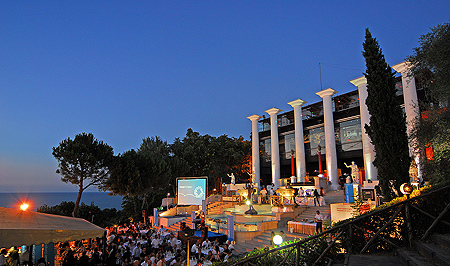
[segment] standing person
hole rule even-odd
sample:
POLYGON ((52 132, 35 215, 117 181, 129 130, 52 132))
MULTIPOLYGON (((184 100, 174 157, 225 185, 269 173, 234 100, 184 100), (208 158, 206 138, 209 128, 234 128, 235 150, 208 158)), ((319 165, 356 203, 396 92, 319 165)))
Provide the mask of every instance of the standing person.
POLYGON ((19 254, 18 249, 15 245, 12 249, 10 249, 8 257, 9 257, 10 261, 10 266, 15 266, 19 265, 19 254))
POLYGON ((343 176, 342 174, 339 178, 339 182, 341 190, 342 190, 344 189, 344 185, 346 181, 346 177, 345 174, 346 176, 345 172, 343 176))
POLYGON ((298 191, 298 196, 302 196, 301 197, 305 196, 304 193, 304 191, 302 187, 300 187, 298 191))
POLYGON ((314 218, 315 223, 316 221, 316 232, 317 234, 321 232, 322 232, 322 223, 324 219, 325 218, 321 215, 319 209, 318 211, 317 209, 316 214, 314 218))
POLYGON ((267 195, 267 191, 264 187, 260 192, 261 199, 261 203, 267 203, 267 198, 266 200, 267 195))
POLYGON ((0 266, 6 266, 6 258, 7 252, 5 248, 3 248, 2 250, 1 248, 0 255, 0 266))
MULTIPOLYGON (((30 265, 30 255, 31 255, 28 247, 25 247, 24 251, 20 253, 20 259, 21 265, 26 266, 30 265)), ((1 262, 0 264, 1 266, 1 262)))
POLYGON ((140 242, 139 244, 138 242, 137 244, 134 248, 132 252, 133 259, 138 260, 140 259, 140 255, 142 251, 141 246, 140 242))
POLYGON ((319 198, 320 196, 318 191, 316 190, 318 189, 314 189, 313 195, 314 197, 314 206, 321 206, 320 205, 319 198), (316 204, 317 202, 317 205, 316 204))

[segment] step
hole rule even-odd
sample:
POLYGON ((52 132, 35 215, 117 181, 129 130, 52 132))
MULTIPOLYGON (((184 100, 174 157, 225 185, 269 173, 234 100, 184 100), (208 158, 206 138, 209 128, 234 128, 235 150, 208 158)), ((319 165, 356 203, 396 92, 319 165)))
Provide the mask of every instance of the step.
POLYGON ((434 266, 435 264, 431 262, 431 261, 420 255, 417 251, 408 249, 407 248, 403 248, 398 250, 397 251, 398 255, 400 259, 404 262, 405 265, 410 266, 434 266))
POLYGON ((437 245, 432 243, 425 243, 420 242, 416 243, 415 247, 419 252, 422 255, 428 258, 438 265, 445 265, 450 266, 450 253, 444 249, 437 245))
POLYGON ((384 255, 350 255, 349 258, 348 262, 348 266, 362 266, 360 265, 369 266, 395 266, 402 265, 401 261, 398 257, 394 256, 384 255))
POLYGON ((445 250, 450 251, 450 235, 433 235, 432 238, 434 243, 438 245, 444 249, 447 249, 445 250))

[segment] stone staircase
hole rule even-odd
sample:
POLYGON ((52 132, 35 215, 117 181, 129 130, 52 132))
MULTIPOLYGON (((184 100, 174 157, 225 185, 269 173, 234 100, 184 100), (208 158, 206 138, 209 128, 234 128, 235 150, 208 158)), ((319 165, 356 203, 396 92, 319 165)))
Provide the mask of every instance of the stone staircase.
MULTIPOLYGON (((271 240, 272 231, 265 231, 265 232, 258 236, 253 238, 251 241, 246 241, 243 243, 237 243, 234 245, 235 249, 235 253, 238 254, 248 253, 252 251, 256 248, 258 249, 264 247, 272 247, 271 240)), ((289 233, 287 229, 287 227, 283 228, 278 228, 274 230, 273 231, 277 234, 278 234, 282 231, 284 232, 288 241, 291 240, 293 241, 297 239, 298 240, 308 237, 307 235, 293 233, 289 233)))
POLYGON ((327 205, 328 206, 323 206, 299 207, 304 209, 302 211, 295 219, 295 220, 299 221, 310 220, 308 221, 313 221, 316 214, 316 211, 319 210, 323 217, 327 220, 331 219, 331 211, 329 206, 327 205))
POLYGON ((181 223, 184 222, 185 222, 188 227, 190 227, 191 221, 192 221, 190 216, 189 216, 185 219, 181 220, 174 224, 169 226, 167 229, 168 230, 176 234, 177 234, 178 231, 180 231, 181 223))
POLYGON ((207 207, 207 211, 208 215, 221 214, 223 214, 223 209, 233 207, 233 202, 220 201, 209 204, 207 207))
POLYGON ((395 254, 379 255, 376 254, 372 255, 368 254, 362 255, 355 255, 353 254, 349 255, 344 263, 334 263, 333 266, 356 266, 360 265, 371 266, 377 266, 381 265, 386 266, 396 266, 400 265, 411 266, 435 266, 437 265, 450 266, 450 234, 445 235, 434 235, 429 238, 429 241, 423 242, 416 242, 413 248, 402 248, 397 250, 395 254))
MULTIPOLYGON (((297 221, 313 221, 318 209, 325 219, 326 220, 330 220, 331 216, 331 212, 329 204, 334 203, 344 202, 343 191, 333 191, 328 193, 325 197, 327 205, 323 206, 304 206, 296 207, 301 209, 300 212, 295 219, 297 221)), ((271 246, 271 235, 272 229, 264 232, 260 235, 252 239, 252 241, 246 241, 243 243, 237 243, 234 245, 235 247, 236 254, 242 254, 250 252, 255 248, 260 248, 268 246, 271 246)), ((309 236, 307 235, 294 233, 290 233, 288 229, 287 221, 292 219, 284 219, 278 222, 278 229, 272 230, 276 233, 283 231, 287 237, 287 240, 303 239, 309 236)))
POLYGON ((440 265, 445 265, 450 266, 450 233, 445 235, 434 235, 430 237, 429 241, 423 242, 415 242, 413 249, 403 248, 396 251, 404 264, 410 266, 417 266, 440 265))

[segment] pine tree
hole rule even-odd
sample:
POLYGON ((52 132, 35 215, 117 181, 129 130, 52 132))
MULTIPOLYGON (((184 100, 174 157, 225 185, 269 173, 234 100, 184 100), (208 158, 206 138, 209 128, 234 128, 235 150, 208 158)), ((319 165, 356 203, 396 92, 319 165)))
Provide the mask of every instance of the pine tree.
POLYGON ((390 66, 386 63, 385 59, 377 40, 373 37, 367 28, 366 30, 365 42, 363 44, 363 53, 366 63, 366 73, 368 96, 366 102, 370 116, 370 125, 365 124, 365 128, 375 148, 376 155, 373 164, 377 167, 379 184, 382 194, 386 200, 390 200, 394 195, 393 189, 398 191, 401 184, 409 181, 409 168, 411 159, 409 155, 408 144, 408 140, 406 130, 406 119, 404 114, 396 99, 396 94, 394 73, 390 66))

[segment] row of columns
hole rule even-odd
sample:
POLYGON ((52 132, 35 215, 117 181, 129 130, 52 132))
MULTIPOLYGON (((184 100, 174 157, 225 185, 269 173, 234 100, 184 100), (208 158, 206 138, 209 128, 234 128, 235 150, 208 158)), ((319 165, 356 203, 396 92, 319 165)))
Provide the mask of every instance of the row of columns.
MULTIPOLYGON (((339 186, 338 181, 337 158, 334 123, 332 104, 332 96, 338 92, 331 88, 315 93, 323 99, 324 126, 325 136, 326 160, 327 174, 331 183, 331 189, 336 190, 339 186)), ((365 76, 349 81, 358 88, 360 111, 364 166, 367 180, 377 180, 377 170, 373 164, 375 157, 375 151, 368 135, 365 130, 365 125, 370 123, 370 117, 369 112, 365 103, 367 98, 367 81, 365 76)), ((407 122, 408 136, 411 134, 414 121, 419 115, 416 87, 414 77, 409 74, 409 68, 408 63, 404 62, 392 67, 402 75, 403 92, 407 122)), ((296 173, 298 177, 306 177, 306 170, 305 153, 303 132, 302 107, 306 102, 300 99, 287 103, 294 108, 295 138, 296 160, 296 173)), ((277 115, 283 110, 274 108, 264 111, 270 115, 271 133, 271 157, 272 181, 275 190, 281 186, 279 149, 277 115)), ((259 193, 260 187, 260 170, 258 122, 261 117, 257 115, 253 115, 248 117, 252 122, 252 168, 254 177, 254 181, 257 185, 259 193)), ((419 166, 419 153, 415 148, 414 141, 410 143, 410 154, 416 161, 419 166)), ((421 176, 421 172, 419 168, 419 177, 421 176)))

